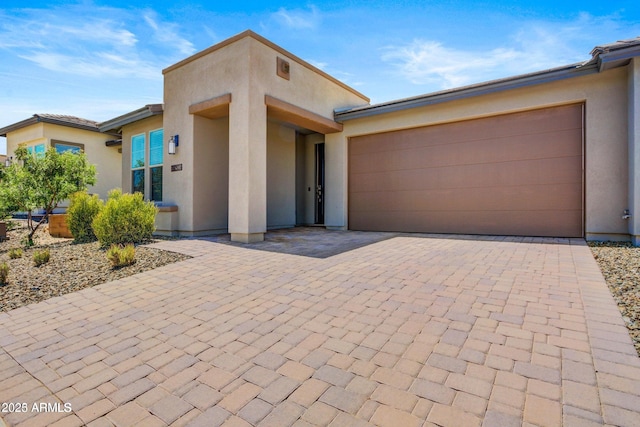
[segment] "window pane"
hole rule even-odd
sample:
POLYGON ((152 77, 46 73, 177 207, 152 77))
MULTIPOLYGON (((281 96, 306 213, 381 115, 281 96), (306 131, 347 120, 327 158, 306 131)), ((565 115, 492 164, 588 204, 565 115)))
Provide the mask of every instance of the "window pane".
POLYGON ((163 163, 163 130, 158 130, 156 131, 150 132, 150 159, 149 164, 153 166, 154 165, 158 165, 163 163))
POLYGON ((55 148, 58 153, 62 153, 68 151, 72 153, 78 153, 82 150, 79 146, 56 143, 55 148))
POLYGON ((143 194, 144 194, 144 169, 140 169, 142 170, 136 170, 132 171, 132 193, 139 192, 143 194))
POLYGON ((151 173, 151 200, 156 201, 162 201, 162 167, 155 167, 150 169, 151 173))
POLYGON ((140 135, 132 136, 132 151, 131 155, 132 163, 132 168, 144 167, 145 163, 145 138, 144 134, 140 135))

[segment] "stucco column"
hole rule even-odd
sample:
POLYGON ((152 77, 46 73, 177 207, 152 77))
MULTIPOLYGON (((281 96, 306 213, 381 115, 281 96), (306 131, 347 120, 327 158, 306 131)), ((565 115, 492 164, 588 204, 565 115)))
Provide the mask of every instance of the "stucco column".
POLYGON ((347 230, 347 214, 348 209, 347 200, 348 195, 347 182, 348 175, 347 168, 347 159, 348 155, 347 146, 347 139, 341 133, 325 134, 325 224, 327 229, 347 230))
POLYGON ((247 243, 262 241, 266 230, 266 164, 267 160, 266 143, 267 130, 266 125, 267 112, 264 102, 264 95, 256 95, 249 92, 244 94, 233 94, 233 100, 230 105, 229 128, 229 228, 232 241, 247 243))
POLYGON ((633 58, 629 66, 628 101, 628 123, 629 175, 629 207, 631 216, 629 219, 629 231, 633 244, 637 246, 640 245, 640 57, 633 58))

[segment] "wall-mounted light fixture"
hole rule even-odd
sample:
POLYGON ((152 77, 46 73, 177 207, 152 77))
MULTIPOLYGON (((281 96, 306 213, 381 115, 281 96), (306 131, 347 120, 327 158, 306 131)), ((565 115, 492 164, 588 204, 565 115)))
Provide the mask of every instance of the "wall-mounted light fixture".
POLYGON ((176 152, 176 147, 178 147, 179 143, 179 135, 174 135, 170 137, 168 144, 168 154, 173 156, 176 152))
POLYGON ((5 165, 6 167, 10 167, 12 163, 12 157, 7 157, 5 160, 5 165))

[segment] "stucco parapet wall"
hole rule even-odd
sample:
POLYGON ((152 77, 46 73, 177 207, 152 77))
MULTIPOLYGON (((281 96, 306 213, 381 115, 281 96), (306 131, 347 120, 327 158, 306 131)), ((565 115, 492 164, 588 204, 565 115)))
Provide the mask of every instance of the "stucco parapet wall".
POLYGON ((359 97, 367 103, 371 100, 366 96, 354 89, 291 53, 261 36, 250 30, 247 30, 243 32, 197 53, 179 62, 164 69, 162 74, 166 74, 215 51, 221 49, 242 39, 249 37, 259 42, 285 56, 290 60, 295 62, 354 94, 359 97))

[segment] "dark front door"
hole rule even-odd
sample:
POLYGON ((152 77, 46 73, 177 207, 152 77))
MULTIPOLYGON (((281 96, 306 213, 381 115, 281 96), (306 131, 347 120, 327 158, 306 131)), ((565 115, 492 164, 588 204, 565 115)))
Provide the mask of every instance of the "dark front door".
POLYGON ((325 143, 320 143, 315 145, 315 224, 324 224, 324 198, 325 176, 325 143))

